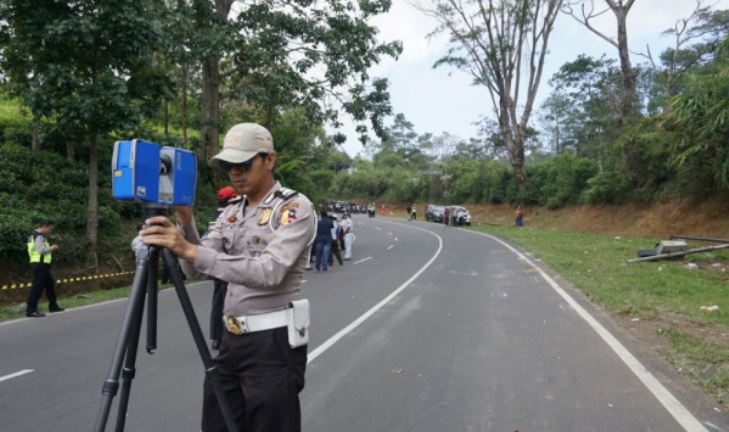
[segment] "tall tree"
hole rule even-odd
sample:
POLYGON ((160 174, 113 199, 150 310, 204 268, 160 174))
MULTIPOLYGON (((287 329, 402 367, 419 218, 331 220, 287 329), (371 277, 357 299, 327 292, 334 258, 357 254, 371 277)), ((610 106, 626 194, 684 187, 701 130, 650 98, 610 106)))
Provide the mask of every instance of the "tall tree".
POLYGON ((200 72, 200 63, 196 60, 201 56, 198 35, 202 30, 196 26, 196 20, 198 16, 194 7, 188 0, 168 0, 168 6, 165 10, 164 23, 164 53, 170 62, 172 67, 176 69, 179 92, 180 105, 179 122, 182 134, 183 146, 187 148, 188 144, 188 124, 190 116, 188 106, 191 90, 191 82, 193 77, 200 72))
POLYGON ((653 91, 657 97, 652 103, 663 108, 671 108, 670 99, 685 90, 685 77, 696 67, 704 64, 713 59, 717 48, 729 35, 729 10, 712 10, 710 6, 706 6, 703 0, 696 0, 695 7, 691 14, 676 21, 672 27, 664 31, 661 35, 672 37, 673 41, 672 45, 660 54, 658 62, 653 56, 648 45, 645 52, 639 54, 649 60, 651 67, 653 91))
POLYGON ((337 126, 337 112, 343 107, 359 124, 358 131, 364 136, 368 130, 364 123, 369 120, 376 133, 383 134, 382 120, 391 112, 386 80, 371 79, 368 70, 384 56, 397 57, 402 50, 399 42, 381 43, 377 38, 377 29, 369 23, 370 18, 389 11, 391 0, 356 1, 352 0, 274 0, 263 2, 237 3, 241 7, 233 9, 231 0, 195 0, 197 16, 203 31, 197 36, 203 63, 203 140, 207 153, 217 150, 220 125, 220 97, 225 95, 224 88, 230 92, 228 96, 240 98, 263 108, 263 122, 273 128, 278 114, 287 106, 303 106, 313 121, 331 121, 337 126))
POLYGON ((111 132, 131 129, 145 116, 157 110, 161 93, 156 65, 151 63, 153 50, 159 38, 155 19, 157 7, 153 1, 89 0, 42 2, 30 2, 23 0, 6 0, 3 4, 0 20, 4 22, 10 39, 18 53, 24 54, 27 60, 25 76, 21 71, 17 75, 29 80, 28 100, 33 112, 41 118, 52 119, 65 128, 82 133, 88 145, 89 167, 87 230, 90 257, 94 266, 98 269, 98 140, 111 132))
POLYGON ((436 0, 434 6, 420 6, 422 10, 437 20, 440 25, 435 31, 447 33, 450 37, 450 46, 446 55, 436 62, 435 66, 450 65, 465 71, 473 77, 474 84, 487 87, 502 138, 508 150, 509 160, 520 188, 527 183, 524 144, 527 138, 527 130, 536 95, 541 79, 548 42, 563 0, 436 0))
POLYGON ((201 135, 203 143, 203 158, 209 158, 219 150, 220 112, 220 92, 221 78, 220 64, 223 57, 233 49, 239 37, 237 30, 228 19, 235 0, 192 0, 196 22, 196 26, 199 30, 195 36, 196 53, 199 57, 202 65, 201 130, 201 135))
POLYGON ((628 42, 627 19, 630 10, 634 4, 636 0, 600 0, 606 4, 605 8, 596 8, 595 0, 580 0, 564 3, 563 10, 593 33, 617 48, 623 83, 623 89, 619 111, 621 121, 634 113, 635 107, 637 70, 632 67, 628 42), (616 39, 598 30, 591 21, 609 11, 613 12, 616 19, 617 33, 616 39), (579 13, 574 10, 574 6, 579 6, 579 13))
POLYGON ((549 81, 553 91, 542 106, 546 119, 549 120, 552 137, 559 131, 559 146, 558 153, 567 148, 574 150, 578 155, 599 157, 605 144, 615 138, 619 128, 619 108, 621 101, 619 96, 620 80, 620 72, 613 59, 595 58, 580 54, 576 59, 562 65, 549 81))

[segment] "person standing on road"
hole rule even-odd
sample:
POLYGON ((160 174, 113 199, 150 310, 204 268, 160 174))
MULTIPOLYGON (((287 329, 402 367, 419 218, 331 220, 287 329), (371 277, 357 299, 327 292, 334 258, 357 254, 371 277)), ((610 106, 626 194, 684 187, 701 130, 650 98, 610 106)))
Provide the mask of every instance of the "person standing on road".
POLYGON ((353 242, 355 238, 353 231, 353 222, 349 214, 345 214, 342 223, 342 227, 344 240, 345 252, 344 260, 351 260, 352 256, 352 252, 353 242))
MULTIPOLYGON (((214 350, 219 350, 222 338, 223 326, 223 314, 224 300, 227 293, 227 282, 217 278, 211 277, 213 281, 213 292, 210 319, 210 329, 209 334, 211 341, 211 348, 214 350)), ((209 229, 214 226, 218 218, 229 204, 237 198, 237 195, 234 188, 230 186, 225 186, 217 191, 218 208, 209 224, 209 229)), ((203 238, 207 235, 207 231, 203 236, 203 238)))
MULTIPOLYGON (((298 298, 310 246, 316 231, 316 216, 311 202, 303 195, 281 186, 273 177, 276 160, 272 136, 266 128, 257 124, 244 123, 233 126, 225 136, 222 151, 213 157, 209 164, 224 170, 237 190, 245 195, 234 205, 227 206, 203 240, 199 238, 191 207, 175 207, 177 227, 164 216, 151 217, 147 222, 150 226, 141 232, 145 243, 167 248, 180 257, 183 269, 189 276, 207 274, 229 283, 224 306, 225 326, 219 354, 214 360, 222 386, 240 431, 300 432, 301 416, 299 397, 304 385, 309 329, 308 301, 298 298)), ((223 432, 226 428, 211 382, 206 379, 203 399, 202 432, 223 432)))
POLYGON ((333 220, 333 227, 331 234, 331 252, 329 256, 329 266, 333 266, 333 257, 336 257, 338 262, 340 266, 343 265, 343 262, 339 246, 340 239, 342 236, 341 220, 338 215, 337 218, 333 220))
POLYGON ((415 204, 413 204, 410 208, 410 215, 409 220, 416 220, 417 214, 417 208, 415 204))
POLYGON ((523 212, 520 206, 517 206, 515 213, 515 225, 518 227, 522 227, 524 226, 523 222, 523 218, 524 218, 523 212))
POLYGON ((26 317, 43 317, 46 315, 37 310, 40 297, 44 290, 49 302, 49 312, 53 313, 65 310, 58 305, 56 296, 54 279, 51 273, 52 252, 59 248, 58 244, 50 245, 47 238, 53 228, 53 222, 49 220, 44 220, 28 239, 27 247, 33 280, 26 302, 26 317))
POLYGON ((316 240, 315 239, 316 249, 316 256, 315 267, 317 272, 323 271, 328 272, 329 253, 330 255, 332 237, 331 233, 334 228, 333 221, 328 216, 326 211, 322 210, 320 214, 320 218, 317 225, 316 240))
POLYGON ((445 206, 443 212, 444 217, 443 219, 445 226, 449 226, 450 218, 450 214, 449 207, 445 206))

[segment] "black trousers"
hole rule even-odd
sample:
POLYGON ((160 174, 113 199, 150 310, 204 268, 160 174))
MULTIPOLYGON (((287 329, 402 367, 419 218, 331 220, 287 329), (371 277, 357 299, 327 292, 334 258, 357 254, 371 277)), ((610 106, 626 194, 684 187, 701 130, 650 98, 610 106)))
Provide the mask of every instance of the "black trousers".
POLYGON ((339 265, 343 265, 343 261, 341 255, 339 247, 339 241, 335 239, 331 240, 331 252, 329 256, 329 266, 333 266, 333 257, 335 257, 335 255, 339 264, 339 265))
POLYGON ((42 263, 34 263, 31 267, 33 280, 32 281, 32 286, 28 294, 27 301, 26 312, 37 312, 38 302, 44 290, 49 301, 49 309, 54 309, 58 308, 55 289, 55 283, 50 271, 50 264, 42 263))
POLYGON ((222 337, 223 325, 223 315, 224 301, 227 291, 228 283, 213 277, 214 284, 214 288, 212 300, 212 304, 210 318, 210 339, 220 341, 222 337))
MULTIPOLYGON (((298 394, 303 390, 307 355, 307 345, 292 350, 288 343, 287 329, 284 327, 236 336, 225 330, 218 357, 214 358, 228 402, 231 406, 239 432, 301 432, 301 414, 298 394)), ((204 394, 202 420, 202 432, 225 432, 226 427, 211 385, 206 379, 204 387, 204 394)))

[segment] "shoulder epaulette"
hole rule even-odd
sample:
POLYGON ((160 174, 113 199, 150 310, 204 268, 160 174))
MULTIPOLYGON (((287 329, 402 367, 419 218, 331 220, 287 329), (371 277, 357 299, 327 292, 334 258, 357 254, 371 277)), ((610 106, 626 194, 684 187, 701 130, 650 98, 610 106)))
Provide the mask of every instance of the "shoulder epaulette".
POLYGON ((276 198, 283 200, 281 201, 286 201, 291 198, 297 195, 299 193, 289 188, 280 187, 281 188, 272 193, 270 193, 264 198, 263 203, 266 207, 267 206, 271 205, 276 198))
POLYGON ((298 192, 294 190, 287 188, 281 187, 283 188, 281 188, 275 192, 275 196, 284 200, 287 200, 292 198, 297 195, 298 195, 298 192))
POLYGON ((238 203, 245 199, 245 195, 241 195, 239 196, 238 196, 229 200, 227 204, 227 206, 233 205, 238 203))

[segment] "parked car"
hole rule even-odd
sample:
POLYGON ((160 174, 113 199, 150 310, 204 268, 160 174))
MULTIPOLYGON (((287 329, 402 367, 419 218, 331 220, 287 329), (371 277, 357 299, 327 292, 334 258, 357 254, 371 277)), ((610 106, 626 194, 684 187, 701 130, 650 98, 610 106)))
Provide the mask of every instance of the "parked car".
POLYGON ((470 212, 466 208, 462 206, 454 206, 450 208, 452 208, 454 212, 455 218, 455 225, 466 225, 470 226, 472 220, 470 212))
POLYGON ((426 221, 437 222, 444 222, 444 206, 430 204, 426 206, 425 217, 426 221))

